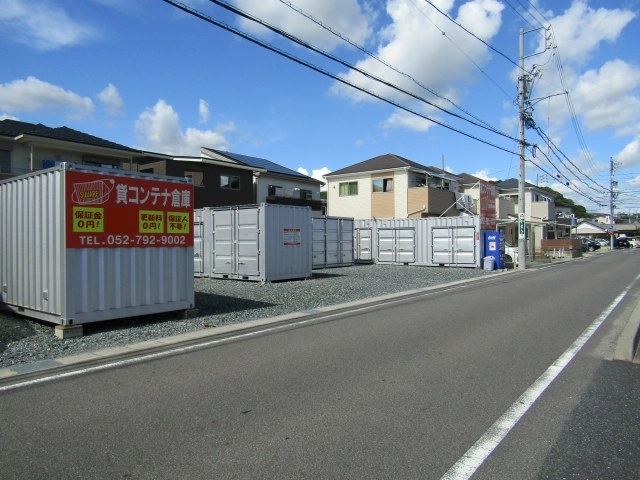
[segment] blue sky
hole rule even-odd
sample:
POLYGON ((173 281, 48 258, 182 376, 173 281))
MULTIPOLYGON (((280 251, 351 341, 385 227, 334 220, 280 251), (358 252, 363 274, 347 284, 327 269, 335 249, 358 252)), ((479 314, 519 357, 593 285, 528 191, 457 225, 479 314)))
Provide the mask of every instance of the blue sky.
POLYGON ((126 146, 175 155, 198 155, 200 145, 263 158, 316 177, 381 154, 394 153, 423 164, 492 179, 518 178, 517 66, 519 55, 519 29, 525 29, 526 70, 532 81, 532 119, 536 128, 525 131, 528 143, 526 177, 530 182, 550 186, 593 211, 608 212, 608 199, 610 158, 616 160, 617 213, 640 213, 640 61, 638 57, 640 0, 271 0, 228 0, 230 4, 344 62, 339 63, 282 37, 207 0, 183 0, 189 7, 330 74, 326 76, 181 10, 162 0, 0 0, 0 116, 57 127, 64 125, 126 146), (375 99, 351 84, 390 101, 375 99), (351 67, 370 75, 366 78, 351 67))

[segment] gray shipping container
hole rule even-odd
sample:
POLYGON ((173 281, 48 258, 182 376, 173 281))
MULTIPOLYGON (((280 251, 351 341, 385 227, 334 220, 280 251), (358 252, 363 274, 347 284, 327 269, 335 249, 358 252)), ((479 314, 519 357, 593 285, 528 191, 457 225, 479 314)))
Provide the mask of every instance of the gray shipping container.
POLYGON ((313 241, 312 252, 314 269, 350 266, 354 264, 354 243, 353 239, 354 231, 354 219, 349 217, 316 216, 312 218, 313 241))
POLYGON ((195 240, 194 275, 203 277, 237 279, 263 282, 307 278, 312 275, 311 210, 307 207, 270 204, 254 205, 199 209, 194 212, 196 236, 195 240))
POLYGON ((62 325, 75 325, 134 316, 194 308, 193 251, 193 233, 191 228, 193 187, 189 180, 124 172, 64 163, 58 166, 0 182, 0 306, 23 315, 62 325))
POLYGON ((355 233, 354 239, 356 256, 355 261, 423 266, 440 266, 479 267, 481 259, 479 217, 475 216, 459 216, 455 217, 433 217, 417 219, 391 219, 357 220, 354 227, 355 233))

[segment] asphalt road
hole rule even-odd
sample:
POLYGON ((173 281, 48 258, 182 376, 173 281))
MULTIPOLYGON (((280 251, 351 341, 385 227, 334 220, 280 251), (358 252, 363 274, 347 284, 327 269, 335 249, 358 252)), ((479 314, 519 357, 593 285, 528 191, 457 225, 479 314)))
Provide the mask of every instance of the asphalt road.
POLYGON ((410 298, 330 314, 296 324, 233 337, 193 351, 132 362, 0 391, 0 470, 2 478, 41 478, 408 479, 470 478, 479 479, 640 479, 640 365, 611 361, 616 340, 640 294, 636 280, 640 267, 640 252, 627 249, 543 269, 497 275, 491 279, 448 287, 410 298))

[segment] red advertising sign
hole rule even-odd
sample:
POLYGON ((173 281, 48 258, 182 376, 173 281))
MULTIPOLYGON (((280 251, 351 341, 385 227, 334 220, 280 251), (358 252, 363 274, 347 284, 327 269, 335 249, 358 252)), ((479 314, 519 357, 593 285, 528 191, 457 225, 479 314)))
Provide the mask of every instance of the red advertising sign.
POLYGON ((193 246, 193 184, 168 182, 150 179, 66 170, 65 175, 66 225, 66 248, 116 248, 139 247, 186 247, 193 246))
POLYGON ((480 180, 479 184, 480 192, 480 230, 496 230, 496 186, 486 181, 480 180))

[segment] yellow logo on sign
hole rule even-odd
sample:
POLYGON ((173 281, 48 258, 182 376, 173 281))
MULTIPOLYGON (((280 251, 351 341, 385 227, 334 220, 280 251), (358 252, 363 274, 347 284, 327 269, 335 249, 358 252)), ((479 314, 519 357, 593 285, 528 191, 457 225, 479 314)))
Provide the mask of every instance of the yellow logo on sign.
POLYGON ((164 233, 164 212, 160 211, 154 211, 141 210, 139 213, 139 233, 164 233))
POLYGON ((80 207, 73 207, 73 232, 83 232, 104 233, 104 208, 80 207))

